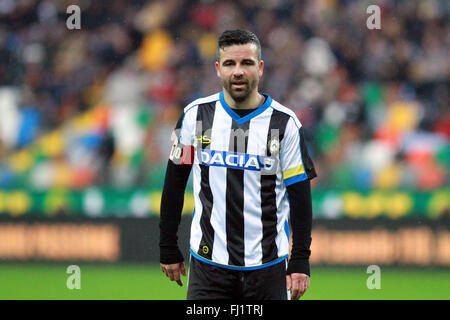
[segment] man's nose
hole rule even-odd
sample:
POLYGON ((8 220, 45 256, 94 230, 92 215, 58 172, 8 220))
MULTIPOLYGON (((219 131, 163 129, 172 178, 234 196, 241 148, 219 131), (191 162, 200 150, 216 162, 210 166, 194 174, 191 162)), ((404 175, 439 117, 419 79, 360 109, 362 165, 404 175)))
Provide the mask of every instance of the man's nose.
POLYGON ((241 64, 237 64, 235 68, 234 69, 233 76, 235 77, 239 77, 243 76, 244 72, 240 65, 241 64))

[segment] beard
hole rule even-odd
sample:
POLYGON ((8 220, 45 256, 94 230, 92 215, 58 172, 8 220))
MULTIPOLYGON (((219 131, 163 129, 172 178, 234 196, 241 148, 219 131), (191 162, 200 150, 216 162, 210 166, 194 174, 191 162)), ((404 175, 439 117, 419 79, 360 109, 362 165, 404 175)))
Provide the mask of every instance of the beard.
POLYGON ((225 89, 229 94, 233 100, 239 103, 240 103, 246 100, 254 89, 257 87, 258 82, 256 79, 249 81, 251 82, 247 81, 246 80, 245 87, 241 89, 236 89, 232 87, 232 82, 235 81, 242 81, 240 80, 234 80, 230 81, 228 80, 222 79, 222 84, 225 89))

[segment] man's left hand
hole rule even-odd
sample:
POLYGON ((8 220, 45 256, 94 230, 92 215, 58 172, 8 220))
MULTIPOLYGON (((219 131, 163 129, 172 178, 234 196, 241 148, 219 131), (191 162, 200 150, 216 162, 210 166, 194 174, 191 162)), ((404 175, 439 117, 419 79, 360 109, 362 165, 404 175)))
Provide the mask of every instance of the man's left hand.
POLYGON ((309 287, 310 282, 310 278, 308 275, 301 273, 293 273, 286 276, 287 291, 288 290, 292 291, 291 292, 291 300, 298 300, 306 291, 309 287))

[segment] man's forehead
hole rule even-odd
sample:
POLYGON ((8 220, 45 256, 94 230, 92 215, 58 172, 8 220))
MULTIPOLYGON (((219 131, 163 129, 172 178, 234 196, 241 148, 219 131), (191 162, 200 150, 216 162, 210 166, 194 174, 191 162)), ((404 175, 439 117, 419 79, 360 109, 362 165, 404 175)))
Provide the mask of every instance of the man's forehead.
POLYGON ((220 49, 220 58, 221 60, 228 59, 238 60, 247 59, 258 60, 257 46, 253 43, 248 43, 246 44, 239 44, 228 46, 225 47, 220 49))

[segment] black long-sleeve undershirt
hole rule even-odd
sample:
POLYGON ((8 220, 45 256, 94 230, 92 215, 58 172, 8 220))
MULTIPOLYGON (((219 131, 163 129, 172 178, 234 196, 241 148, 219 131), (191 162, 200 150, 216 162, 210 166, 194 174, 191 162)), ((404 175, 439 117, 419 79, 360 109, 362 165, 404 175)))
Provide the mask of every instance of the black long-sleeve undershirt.
POLYGON ((292 238, 291 256, 288 265, 287 274, 296 273, 302 273, 310 275, 310 267, 309 263, 311 239, 312 221, 312 205, 310 181, 306 180, 291 185, 286 188, 288 195, 290 207, 290 219, 292 238))
MULTIPOLYGON (((176 165, 169 159, 167 167, 165 181, 162 195, 160 215, 160 262, 166 264, 178 263, 184 261, 183 256, 179 249, 177 242, 178 238, 177 233, 182 211, 184 200, 184 193, 192 166, 188 165, 176 165)), ((290 220, 292 236, 292 247, 290 259, 288 265, 287 273, 301 273, 310 274, 309 262, 311 238, 312 218, 312 209, 310 183, 307 179, 306 181, 296 183, 287 187, 290 207, 290 220)))
POLYGON ((184 260, 177 243, 178 238, 177 235, 178 227, 181 219, 181 215, 184 201, 184 194, 186 186, 192 167, 191 165, 176 165, 170 160, 168 160, 164 185, 162 195, 160 211, 160 262, 164 264, 172 264, 181 262, 184 260))

